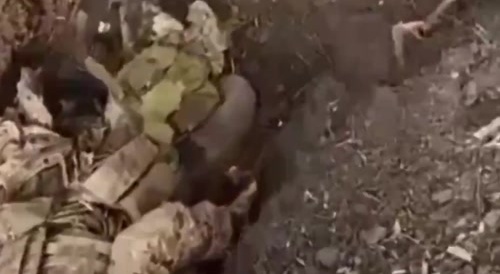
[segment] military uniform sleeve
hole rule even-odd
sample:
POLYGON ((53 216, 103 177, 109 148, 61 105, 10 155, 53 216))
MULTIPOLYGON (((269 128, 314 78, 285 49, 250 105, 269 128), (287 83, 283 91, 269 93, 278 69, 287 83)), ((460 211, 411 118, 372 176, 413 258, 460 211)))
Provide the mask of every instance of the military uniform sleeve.
POLYGON ((180 203, 166 203, 147 214, 139 221, 120 233, 113 244, 111 256, 112 261, 109 270, 109 274, 158 273, 169 273, 191 264, 205 260, 222 256, 229 246, 233 233, 231 222, 231 214, 227 207, 218 207, 208 202, 203 202, 189 209, 180 203))

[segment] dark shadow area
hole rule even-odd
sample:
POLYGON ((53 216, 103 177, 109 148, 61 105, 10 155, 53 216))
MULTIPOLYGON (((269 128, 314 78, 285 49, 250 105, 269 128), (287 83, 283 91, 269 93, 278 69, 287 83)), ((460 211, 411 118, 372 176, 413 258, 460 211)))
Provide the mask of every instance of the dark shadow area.
POLYGON ((7 66, 6 71, 2 75, 0 79, 0 86, 2 90, 2 100, 0 100, 0 113, 4 114, 4 112, 7 107, 12 105, 17 94, 17 83, 20 77, 20 68, 15 61, 7 66))

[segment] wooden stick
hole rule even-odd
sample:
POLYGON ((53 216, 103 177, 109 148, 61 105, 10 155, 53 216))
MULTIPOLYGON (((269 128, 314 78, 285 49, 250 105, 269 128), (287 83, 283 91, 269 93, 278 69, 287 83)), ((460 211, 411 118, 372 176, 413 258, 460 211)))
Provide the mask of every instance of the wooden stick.
POLYGON ((424 32, 432 32, 441 23, 443 14, 449 9, 451 5, 455 4, 458 0, 443 0, 437 7, 430 15, 428 15, 424 21, 425 25, 424 28, 424 32))
POLYGON ((436 29, 441 23, 443 17, 442 16, 450 7, 453 4, 457 2, 457 0, 443 0, 436 8, 432 13, 427 16, 424 20, 420 21, 413 21, 404 23, 400 22, 392 27, 392 35, 394 47, 394 54, 400 66, 402 67, 405 65, 404 54, 404 41, 407 34, 409 33, 418 39, 422 39, 428 35, 436 29))

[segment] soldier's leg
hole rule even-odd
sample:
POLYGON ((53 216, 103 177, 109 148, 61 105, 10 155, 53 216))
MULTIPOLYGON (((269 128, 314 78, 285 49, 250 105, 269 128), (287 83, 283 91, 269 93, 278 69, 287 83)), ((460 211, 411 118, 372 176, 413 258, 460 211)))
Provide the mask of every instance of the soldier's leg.
MULTIPOLYGON (((244 224, 245 216, 256 192, 256 184, 254 180, 229 207, 219 207, 205 201, 189 208, 179 203, 166 203, 148 213, 136 223, 129 227, 118 235, 112 247, 112 263, 109 270, 110 274, 142 273, 146 271, 153 271, 153 273, 170 273, 185 267, 212 260, 223 258, 227 250, 233 242, 239 227, 244 224)), ((243 174, 244 179, 249 179, 243 174)))

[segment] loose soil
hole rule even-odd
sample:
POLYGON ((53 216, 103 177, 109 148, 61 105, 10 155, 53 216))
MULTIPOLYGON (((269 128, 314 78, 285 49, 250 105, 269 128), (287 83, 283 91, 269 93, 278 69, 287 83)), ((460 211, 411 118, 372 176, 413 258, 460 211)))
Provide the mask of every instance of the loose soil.
POLYGON ((449 25, 431 38, 421 41, 411 41, 407 52, 409 64, 403 72, 395 68, 388 32, 391 25, 398 21, 419 18, 428 14, 439 1, 363 1, 240 1, 235 4, 256 19, 255 23, 237 36, 235 56, 239 71, 251 80, 261 95, 261 121, 278 116, 275 106, 280 99, 302 91, 304 104, 288 116, 289 122, 274 139, 278 153, 269 162, 261 180, 264 191, 275 192, 264 204, 258 222, 248 229, 237 249, 226 263, 226 273, 478 273, 500 273, 497 265, 500 257, 497 232, 500 222, 498 172, 495 163, 500 159, 497 150, 473 146, 470 134, 498 115, 500 61, 494 38, 478 34, 470 19, 475 18, 492 33, 499 27, 494 4, 480 5, 465 12, 459 12, 449 25))

